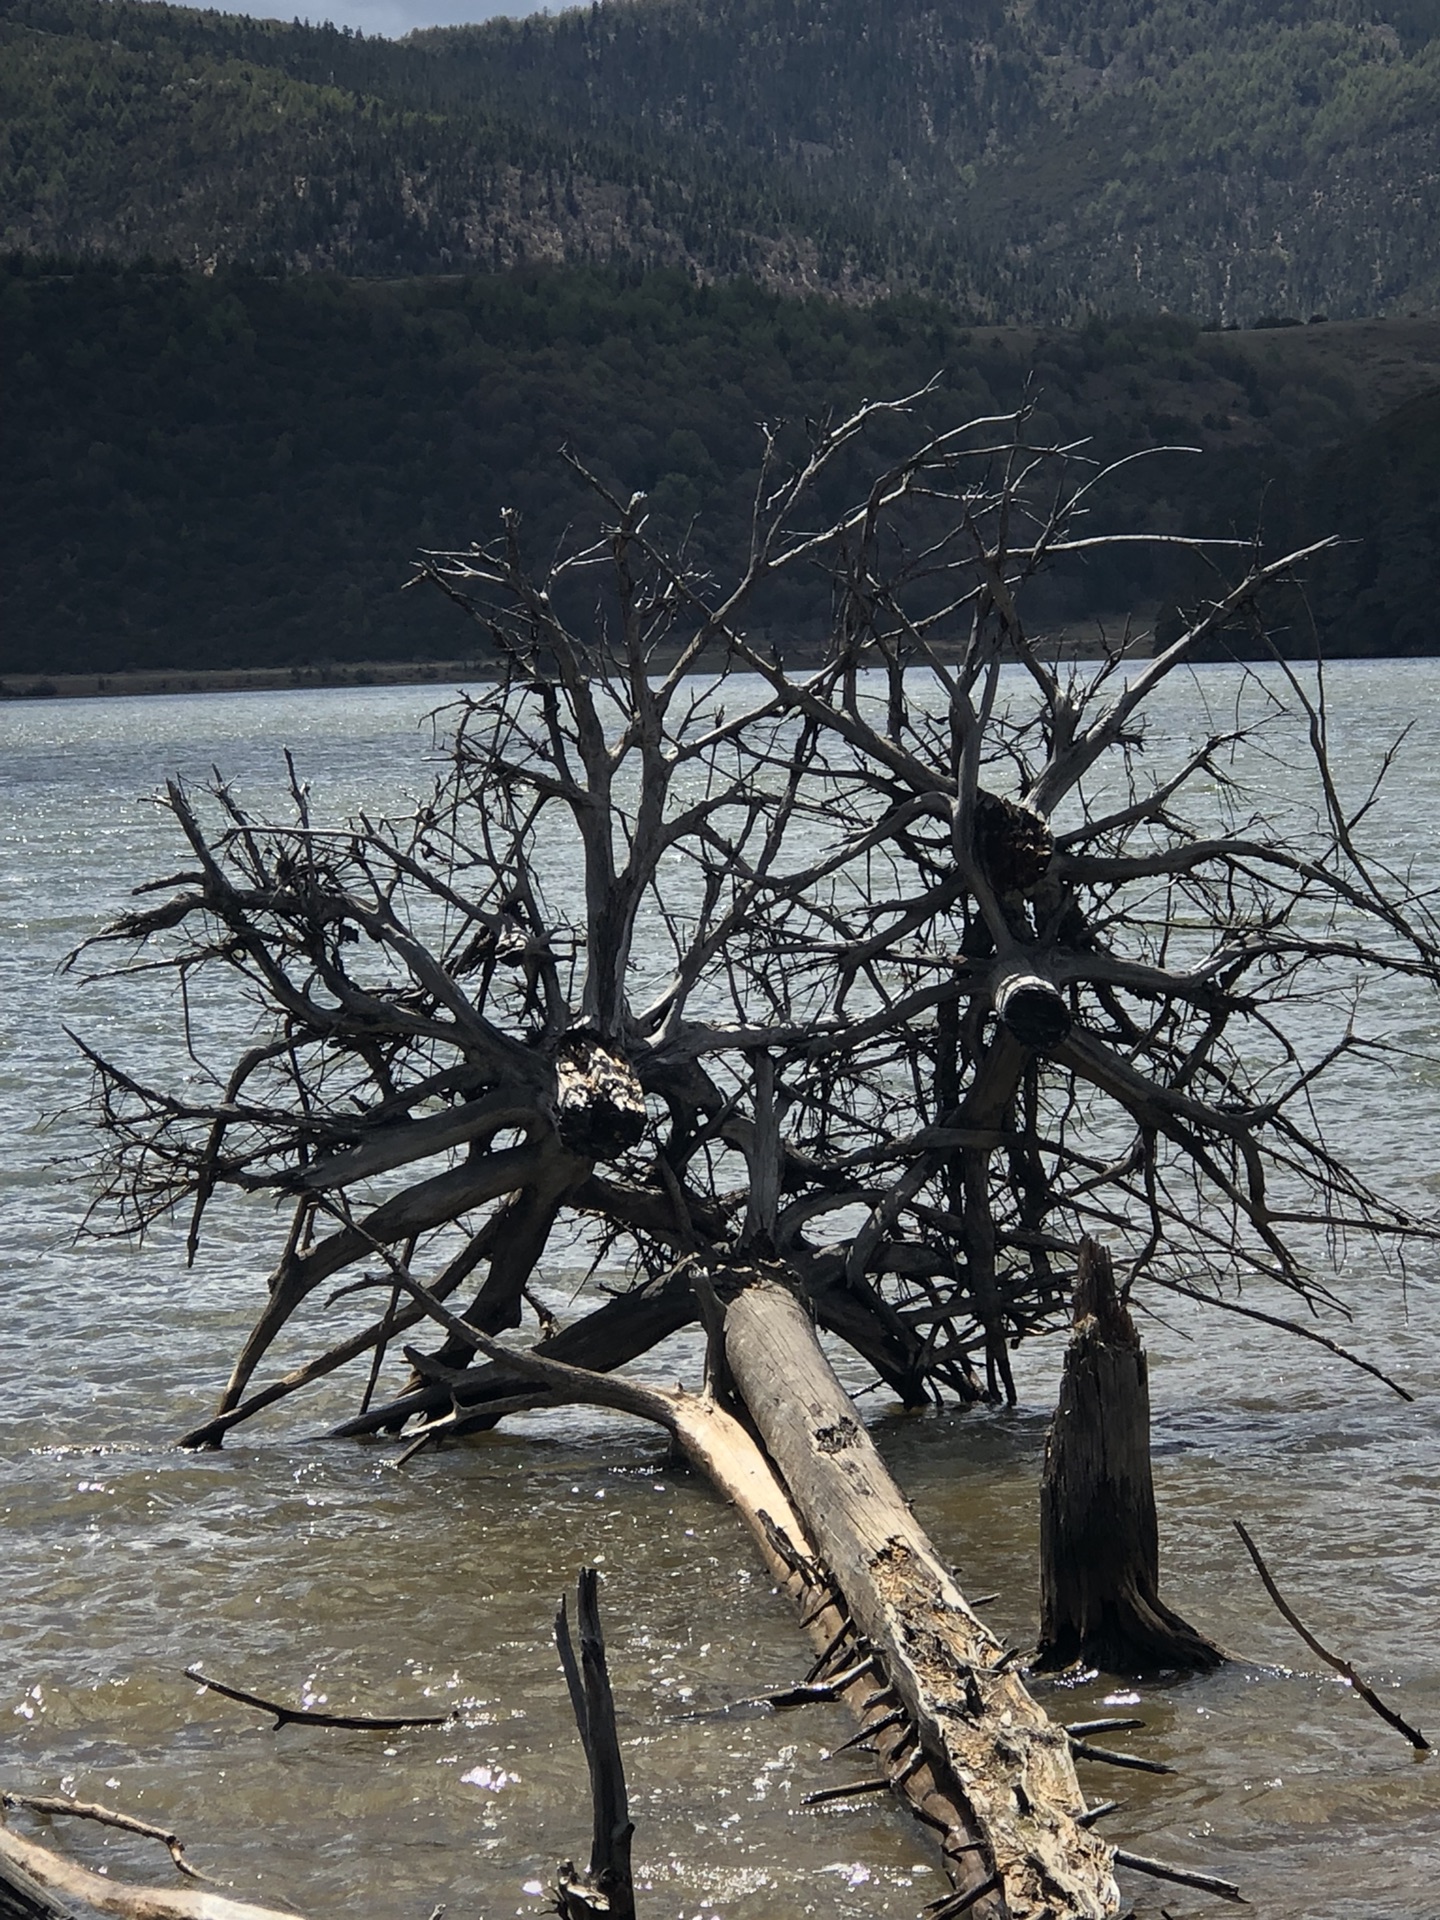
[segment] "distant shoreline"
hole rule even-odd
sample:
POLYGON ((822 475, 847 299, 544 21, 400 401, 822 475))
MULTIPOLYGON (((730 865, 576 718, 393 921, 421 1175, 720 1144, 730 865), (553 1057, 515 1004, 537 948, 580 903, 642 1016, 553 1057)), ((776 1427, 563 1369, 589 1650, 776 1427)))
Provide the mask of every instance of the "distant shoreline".
POLYGON ((296 691, 415 685, 445 687, 469 681, 486 683, 496 678, 493 666, 473 661, 377 661, 294 668, 149 669, 104 673, 11 674, 0 677, 0 701, 12 702, 55 699, 140 697, 228 692, 296 691))
MULTIPOLYGON (((55 699, 148 697, 200 694, 419 686, 447 687, 468 683, 489 684, 498 677, 495 664, 472 659, 461 661, 374 661, 302 667, 187 669, 149 669, 102 673, 7 674, 0 677, 0 704, 55 699)), ((1082 629, 1062 629, 1036 642, 1043 658, 1051 662, 1101 659, 1103 648, 1092 623, 1082 629)), ((1148 627, 1137 632, 1124 651, 1133 658, 1149 655, 1151 637, 1148 627)), ((787 656, 788 667, 803 670, 819 662, 801 646, 787 656)), ((719 664, 701 662, 699 671, 719 664)))

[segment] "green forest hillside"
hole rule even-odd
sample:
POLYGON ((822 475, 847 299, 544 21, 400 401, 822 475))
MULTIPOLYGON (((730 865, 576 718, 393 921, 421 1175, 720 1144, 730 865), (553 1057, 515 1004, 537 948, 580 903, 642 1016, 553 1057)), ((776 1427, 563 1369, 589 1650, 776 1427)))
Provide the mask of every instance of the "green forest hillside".
MULTIPOLYGON (((655 526, 719 569, 733 563, 746 541, 762 419, 787 422, 781 444, 798 453, 808 419, 941 379, 920 412, 936 427, 1032 401, 1031 434, 1055 441, 1090 435, 1096 460, 1185 443, 1203 453, 1158 452, 1118 473, 1094 502, 1103 525, 1263 538, 1270 547, 1341 527, 1365 541, 1319 583, 1330 645, 1382 652, 1433 633, 1440 407, 1417 397, 1440 385, 1440 321, 1390 321, 1213 333, 1164 316, 1053 329, 966 327, 945 304, 909 296, 864 307, 774 295, 745 280, 698 288, 684 271, 546 270, 386 282, 94 264, 65 269, 16 255, 0 275, 0 375, 6 394, 0 504, 7 553, 0 588, 0 673, 25 674, 453 657, 480 644, 439 596, 402 591, 414 553, 491 537, 503 506, 520 509, 524 539, 538 556, 585 524, 590 505, 562 445, 621 490, 646 489, 655 526), (1349 610, 1363 588, 1364 621, 1349 610)), ((1073 624, 1206 592, 1212 582, 1115 556, 1049 582, 1045 616, 1073 624)), ((792 594, 765 610, 777 632, 802 638, 817 610, 792 594)))
POLYGON ((34 251, 103 252, 383 274, 486 270, 539 260, 685 266, 706 276, 748 271, 778 290, 826 289, 857 297, 920 289, 957 301, 974 320, 1055 322, 1094 309, 1176 310, 1246 325, 1267 314, 1344 316, 1428 308, 1440 301, 1440 0, 970 0, 965 9, 919 0, 617 0, 538 19, 424 33, 396 43, 122 0, 3 0, 0 17, 0 244, 34 251))

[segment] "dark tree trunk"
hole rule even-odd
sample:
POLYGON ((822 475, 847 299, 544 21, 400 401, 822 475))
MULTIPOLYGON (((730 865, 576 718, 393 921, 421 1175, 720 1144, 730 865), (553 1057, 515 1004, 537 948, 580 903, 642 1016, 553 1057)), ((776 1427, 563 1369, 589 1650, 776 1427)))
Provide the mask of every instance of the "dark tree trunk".
POLYGON ((1078 1661, 1121 1673, 1216 1667, 1224 1658, 1219 1648, 1159 1600, 1158 1527, 1150 1460, 1147 1361, 1131 1317, 1116 1293, 1109 1255, 1089 1238, 1082 1244, 1075 1287, 1074 1326, 1062 1378, 1057 1412, 1048 1437, 1041 1491, 1041 1630, 1036 1666, 1053 1670, 1078 1661))
POLYGON ((557 1910, 562 1920, 636 1920, 631 1858, 632 1824, 598 1604, 596 1569, 582 1568, 577 1587, 578 1657, 563 1600, 556 1622, 556 1639, 589 1769, 593 1822, 593 1835, 588 1877, 580 1880, 569 1861, 562 1868, 556 1888, 557 1910))

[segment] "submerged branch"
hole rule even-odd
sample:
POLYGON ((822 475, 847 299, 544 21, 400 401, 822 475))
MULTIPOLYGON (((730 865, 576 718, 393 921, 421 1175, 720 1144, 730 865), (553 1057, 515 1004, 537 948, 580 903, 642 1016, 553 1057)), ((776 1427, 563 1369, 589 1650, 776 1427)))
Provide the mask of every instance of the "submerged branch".
POLYGON ((1257 1546, 1243 1523, 1236 1518, 1233 1523, 1271 1599, 1282 1616, 1313 1653, 1341 1675, 1363 1701, 1380 1717, 1402 1734, 1416 1752, 1429 1752, 1430 1744, 1422 1734, 1379 1698, 1345 1658, 1327 1649, 1301 1621, 1279 1590, 1257 1546))

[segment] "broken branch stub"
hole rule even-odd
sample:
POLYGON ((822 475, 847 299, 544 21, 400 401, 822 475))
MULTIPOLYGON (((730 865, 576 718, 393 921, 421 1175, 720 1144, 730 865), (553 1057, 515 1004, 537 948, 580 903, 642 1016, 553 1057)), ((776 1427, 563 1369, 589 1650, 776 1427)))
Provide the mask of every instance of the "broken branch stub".
POLYGON ((555 1637, 589 1771, 592 1812, 592 1841, 588 1877, 582 1881, 567 1860, 556 1881, 557 1910, 562 1920, 593 1920, 602 1913, 612 1920, 636 1920, 631 1858, 632 1825, 598 1602, 598 1572, 591 1567, 581 1569, 577 1580, 576 1623, 579 1639, 578 1659, 564 1597, 555 1620, 555 1637))
POLYGON ((643 1091, 633 1068, 621 1053, 583 1030, 567 1034, 556 1052, 556 1127, 561 1142, 571 1153, 596 1161, 611 1161, 637 1145, 644 1136, 646 1121, 643 1091))

